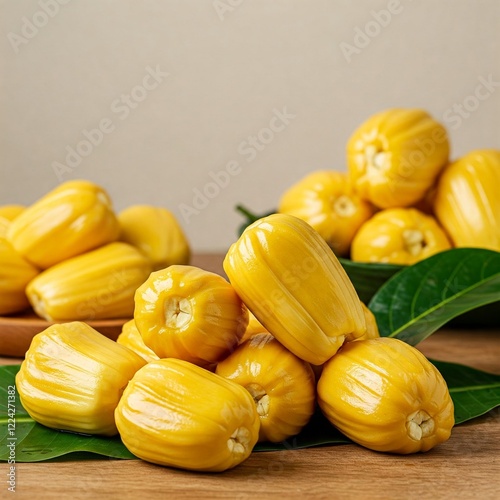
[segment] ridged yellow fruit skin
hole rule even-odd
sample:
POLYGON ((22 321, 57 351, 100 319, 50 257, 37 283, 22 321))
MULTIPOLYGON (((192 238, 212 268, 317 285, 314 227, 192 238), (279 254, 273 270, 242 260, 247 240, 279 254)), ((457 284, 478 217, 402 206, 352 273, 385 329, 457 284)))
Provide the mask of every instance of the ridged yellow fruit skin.
POLYGON ((280 199, 278 212, 293 215, 307 222, 324 238, 337 256, 344 256, 348 255, 352 240, 361 224, 370 218, 375 211, 373 205, 359 197, 351 187, 347 174, 334 171, 317 171, 306 176, 286 191, 280 199))
POLYGON ((142 357, 147 362, 158 360, 159 358, 152 350, 145 345, 140 333, 136 326, 134 318, 124 323, 122 330, 116 341, 119 344, 123 345, 142 357))
POLYGON ((206 367, 221 360, 235 348, 245 331, 248 321, 248 311, 232 286, 221 276, 193 266, 181 265, 172 265, 165 269, 151 273, 150 277, 136 290, 134 318, 145 344, 161 358, 173 357, 206 367))
POLYGON ((434 201, 434 211, 441 224, 447 232, 456 247, 477 247, 500 251, 500 198, 498 190, 500 183, 500 150, 476 150, 467 154, 447 167, 442 174, 438 184, 434 201))
POLYGON ((26 207, 23 205, 11 204, 13 205, 4 205, 0 206, 0 237, 5 237, 9 226, 12 221, 13 220, 24 211, 26 207))
POLYGON ((384 110, 372 116, 358 127, 348 140, 347 149, 348 170, 355 189, 362 198, 368 200, 380 208, 404 207, 412 205, 419 201, 433 184, 440 172, 448 162, 450 146, 445 128, 425 111, 418 109, 396 109, 384 110))
POLYGON ((268 333, 266 329, 257 319, 254 314, 249 311, 249 320, 245 332, 240 340, 240 344, 244 342, 252 337, 257 334, 262 333, 268 333))
POLYGON ((80 433, 105 435, 109 436, 117 434, 114 416, 114 411, 125 387, 136 371, 144 365, 145 361, 138 355, 104 336, 83 322, 72 322, 52 325, 34 337, 16 376, 16 385, 22 405, 35 421, 48 427, 80 433))
POLYGON ((6 205, 0 205, 0 218, 3 218, 9 221, 13 220, 18 216, 26 209, 26 205, 14 204, 10 204, 6 205))
POLYGON ((366 330, 362 336, 355 340, 364 340, 376 338, 380 338, 380 332, 379 334, 378 326, 375 315, 371 311, 364 303, 360 303, 363 309, 366 323, 366 330))
POLYGON ((404 454, 427 451, 449 438, 454 424, 454 407, 445 381, 437 369, 415 348, 395 338, 382 337, 374 339, 346 343, 339 352, 325 364, 317 387, 319 405, 326 418, 345 435, 362 446, 377 451, 404 454))
POLYGON ((249 391, 254 399, 260 419, 260 426, 259 441, 280 442, 299 433, 302 428, 307 424, 314 412, 316 400, 315 377, 310 364, 298 358, 284 347, 271 335, 267 333, 261 333, 255 335, 250 339, 242 344, 224 360, 217 365, 215 373, 239 384, 249 391))
POLYGON ((257 441, 260 423, 253 399, 247 391, 237 384, 186 361, 170 358, 151 362, 137 372, 126 388, 115 412, 116 422, 122 441, 131 453, 144 460, 161 465, 190 470, 219 472, 235 467, 248 457, 257 441))
POLYGON ((410 265, 452 247, 447 235, 434 217, 413 208, 394 208, 380 211, 361 226, 353 241, 351 249, 351 259, 356 262, 383 263, 410 265))
POLYGON ((104 189, 89 181, 76 180, 63 183, 23 211, 10 225, 7 232, 7 238, 18 252, 39 268, 46 269, 60 262, 118 239, 119 229, 118 221, 113 211, 110 198, 104 189))
POLYGON ((189 264, 191 255, 190 247, 187 238, 175 216, 168 209, 149 205, 133 205, 120 212, 118 216, 120 227, 120 240, 133 245, 140 249, 150 259, 154 271, 176 264, 189 264))
POLYGON ((366 328, 364 314, 354 287, 336 256, 319 233, 303 220, 287 214, 274 214, 263 218, 248 226, 237 241, 229 249, 222 264, 231 283, 248 308, 265 328, 296 356, 315 365, 320 365, 333 356, 346 339, 353 340, 363 334, 366 328))
POLYGON ((151 271, 150 263, 144 255, 132 246, 121 242, 114 242, 60 263, 42 272, 29 283, 26 289, 27 296, 33 308, 38 315, 50 321, 89 320, 111 318, 129 318, 133 316, 135 291, 148 277, 151 271))
POLYGON ((9 314, 21 311, 29 307, 29 302, 26 294, 25 289, 29 282, 39 274, 39 270, 17 253, 6 239, 0 237, 0 314, 9 314))

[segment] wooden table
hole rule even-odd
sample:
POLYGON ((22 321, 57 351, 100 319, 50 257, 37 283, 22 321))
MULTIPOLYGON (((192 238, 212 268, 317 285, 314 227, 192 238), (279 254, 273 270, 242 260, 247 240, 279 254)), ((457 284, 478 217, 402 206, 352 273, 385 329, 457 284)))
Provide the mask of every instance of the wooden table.
MULTIPOLYGON (((136 460, 125 461, 106 459, 78 461, 64 459, 38 463, 17 463, 15 498, 31 499, 82 498, 136 499, 163 498, 167 499, 210 498, 244 499, 249 498, 284 498, 399 499, 500 499, 500 410, 496 409, 484 416, 455 427, 450 440, 427 453, 407 456, 395 456, 373 452, 354 445, 340 445, 289 451, 253 453, 247 461, 234 469, 220 474, 193 473, 161 467, 136 460)), ((434 359, 458 362, 500 375, 500 331, 444 330, 436 333, 418 346, 424 353, 434 359)), ((221 273, 221 256, 204 256, 194 258, 193 264, 221 273)), ((0 464, 1 488, 0 498, 8 498, 6 477, 8 464, 0 464)), ((17 363, 21 360, 0 357, 0 364, 17 363)))

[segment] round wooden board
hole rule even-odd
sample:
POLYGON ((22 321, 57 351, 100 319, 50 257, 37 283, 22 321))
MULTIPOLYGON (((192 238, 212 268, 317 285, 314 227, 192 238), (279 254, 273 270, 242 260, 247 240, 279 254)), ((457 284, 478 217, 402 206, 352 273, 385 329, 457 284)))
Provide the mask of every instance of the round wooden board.
MULTIPOLYGON (((38 317, 32 310, 21 314, 9 316, 0 316, 0 355, 4 356, 23 357, 28 349, 32 339, 35 335, 45 329, 53 323, 38 317)), ((116 340, 121 331, 123 324, 131 318, 111 319, 87 321, 85 322, 110 339, 116 340)))

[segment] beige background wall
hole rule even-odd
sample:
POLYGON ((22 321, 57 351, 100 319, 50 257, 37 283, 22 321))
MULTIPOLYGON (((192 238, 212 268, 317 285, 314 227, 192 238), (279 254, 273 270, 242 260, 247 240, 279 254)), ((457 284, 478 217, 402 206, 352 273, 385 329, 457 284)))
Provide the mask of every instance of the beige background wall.
POLYGON ((445 123, 450 132, 454 157, 474 148, 500 148, 500 1, 496 0, 182 0, 0 0, 0 152, 0 203, 30 203, 63 180, 86 177, 107 187, 118 210, 134 202, 167 206, 180 218, 195 251, 223 251, 232 242, 241 219, 232 207, 240 202, 259 212, 274 208, 282 191, 310 171, 322 168, 345 169, 344 148, 351 131, 372 113, 390 107, 423 107, 445 123), (71 149, 81 152, 82 156, 66 156, 71 149), (202 198, 198 193, 204 192, 213 198, 202 198), (251 136, 258 136, 253 146, 251 136))

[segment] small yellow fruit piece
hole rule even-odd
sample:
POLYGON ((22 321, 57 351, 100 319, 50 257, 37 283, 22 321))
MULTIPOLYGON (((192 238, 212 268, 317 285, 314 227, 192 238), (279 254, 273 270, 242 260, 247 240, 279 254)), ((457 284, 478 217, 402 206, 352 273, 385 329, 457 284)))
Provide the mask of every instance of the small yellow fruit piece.
POLYGON ((255 335, 250 339, 242 344, 224 360, 217 365, 216 373, 245 387, 254 399, 261 422, 259 437, 259 441, 280 442, 298 433, 307 424, 315 409, 315 377, 311 366, 291 353, 268 333, 260 333, 255 335))
POLYGON ((25 292, 26 285, 40 272, 15 251, 8 241, 0 236, 0 314, 9 314, 19 312, 29 307, 29 302, 25 292))
POLYGON ((253 336, 260 333, 268 333, 264 326, 258 321, 254 314, 249 311, 249 319, 247 327, 243 336, 240 340, 240 344, 244 342, 253 336))
POLYGON ((424 197, 425 193, 434 183, 441 170, 447 164, 450 148, 445 128, 424 111, 417 109, 389 109, 372 116, 353 133, 348 142, 347 155, 349 174, 355 189, 362 198, 368 200, 380 208, 404 207, 412 205, 424 197))
POLYGON ((337 258, 322 237, 308 224, 299 218, 286 214, 274 214, 259 220, 247 227, 237 242, 231 246, 223 262, 224 269, 237 293, 263 326, 297 357, 319 366, 336 353, 345 340, 353 340, 363 334, 366 328, 364 315, 360 301, 350 280, 337 258))
POLYGON ((248 311, 230 284, 221 276, 193 266, 173 265, 161 271, 153 272, 147 280, 136 290, 134 318, 145 344, 161 358, 173 357, 185 360, 201 366, 206 366, 218 362, 226 356, 236 347, 245 331, 248 321, 248 311))
POLYGON ((439 181, 434 202, 434 209, 437 217, 456 247, 477 247, 500 251, 500 198, 499 194, 500 178, 500 150, 477 150, 469 153, 460 159, 446 167, 439 181))
POLYGON ((128 321, 123 325, 122 330, 116 341, 119 344, 123 345, 142 357, 147 362, 149 362, 160 359, 152 350, 145 345, 140 333, 136 326, 134 319, 128 321))
POLYGON ((16 385, 22 405, 36 422, 52 428, 88 434, 116 435, 117 431, 114 419, 114 411, 125 387, 136 371, 144 365, 145 361, 135 353, 102 335, 85 323, 79 322, 55 324, 35 336, 16 376, 16 385))
POLYGON ((373 450, 403 454, 427 451, 448 439, 454 424, 454 407, 445 381, 439 372, 419 350, 397 339, 383 337, 368 340, 346 343, 339 352, 325 364, 317 387, 319 405, 328 420, 354 442, 373 450))
POLYGON ((154 271, 176 264, 189 264, 190 258, 190 248, 186 237, 179 223, 173 214, 165 208, 146 205, 133 205, 119 213, 118 218, 121 230, 120 240, 135 246, 143 252, 151 262, 154 271))
POLYGON ((26 207, 22 205, 4 205, 0 207, 0 237, 5 237, 9 226, 12 221, 13 220, 24 211, 26 207))
POLYGON ((115 413, 117 426, 122 440, 131 453, 144 460, 161 465, 197 471, 223 471, 236 466, 248 458, 258 438, 260 423, 253 399, 247 391, 237 384, 186 361, 170 358, 151 362, 137 372, 126 388, 115 413))
POLYGON ((361 226, 353 241, 351 249, 351 260, 358 262, 375 262, 408 265, 415 263, 437 253, 451 248, 451 244, 445 232, 433 217, 425 214, 414 208, 395 208, 380 211, 361 226))
POLYGON ((293 215, 309 223, 326 241, 333 250, 337 256, 344 256, 348 254, 353 237, 360 226, 373 215, 375 210, 372 205, 358 196, 353 190, 345 173, 333 171, 317 171, 308 175, 284 193, 280 201, 278 212, 293 215))
POLYGON ((87 253, 62 262, 44 271, 28 284, 26 291, 30 302, 38 315, 50 321, 88 320, 110 318, 125 318, 132 317, 134 308, 134 294, 138 286, 146 280, 151 271, 150 264, 146 257, 134 247, 121 242, 114 242, 87 253))
POLYGON ((378 327, 375 316, 367 306, 363 303, 361 303, 365 317, 366 325, 366 330, 364 334, 356 340, 364 340, 376 338, 380 337, 378 327))
POLYGON ((11 222, 7 232, 7 238, 18 252, 39 268, 45 269, 65 260, 93 249, 117 239, 119 231, 118 221, 113 211, 111 201, 107 193, 100 187, 88 181, 77 180, 64 183, 27 208, 11 222))

